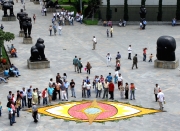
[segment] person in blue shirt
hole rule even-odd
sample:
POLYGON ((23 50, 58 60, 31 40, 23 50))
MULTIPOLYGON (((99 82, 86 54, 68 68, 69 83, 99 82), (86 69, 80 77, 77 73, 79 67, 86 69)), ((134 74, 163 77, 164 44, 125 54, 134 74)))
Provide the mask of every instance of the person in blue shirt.
POLYGON ((49 103, 51 103, 52 99, 52 97, 54 89, 51 85, 49 88, 48 86, 48 91, 49 103))
POLYGON ((27 93, 28 103, 28 108, 32 107, 32 103, 31 105, 32 101, 32 94, 31 89, 28 89, 27 93))
POLYGON ((4 76, 9 76, 9 71, 7 67, 4 71, 4 76))
POLYGON ((112 77, 110 72, 109 74, 106 78, 108 82, 112 81, 112 77))

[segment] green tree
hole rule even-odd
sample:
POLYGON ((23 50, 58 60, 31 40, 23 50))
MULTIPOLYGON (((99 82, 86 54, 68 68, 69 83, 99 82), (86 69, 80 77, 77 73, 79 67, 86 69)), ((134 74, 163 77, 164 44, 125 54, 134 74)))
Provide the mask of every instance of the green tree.
POLYGON ((4 31, 0 29, 0 57, 2 57, 2 48, 4 45, 4 41, 10 41, 14 39, 15 37, 13 33, 8 32, 4 32, 4 31))
POLYGON ((157 18, 158 21, 162 21, 162 0, 159 0, 158 15, 157 18))
POLYGON ((177 4, 176 13, 176 19, 179 20, 180 20, 180 0, 177 0, 177 4))
POLYGON ((124 0, 124 20, 127 21, 129 20, 128 11, 128 0, 124 0))
POLYGON ((112 14, 111 13, 110 4, 110 0, 107 0, 107 4, 106 13, 106 17, 107 21, 111 20, 112 14))
POLYGON ((141 5, 145 5, 146 0, 141 0, 141 5))

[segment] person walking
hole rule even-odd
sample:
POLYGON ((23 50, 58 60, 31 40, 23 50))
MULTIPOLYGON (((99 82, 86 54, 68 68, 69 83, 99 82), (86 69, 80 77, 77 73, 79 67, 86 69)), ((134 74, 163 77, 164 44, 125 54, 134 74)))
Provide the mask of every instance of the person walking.
POLYGON ((86 67, 87 73, 91 74, 90 73, 90 70, 92 67, 90 63, 88 61, 86 67))
POLYGON ((107 37, 109 37, 109 30, 107 28, 106 34, 107 32, 107 37))
POLYGON ((131 54, 132 52, 131 45, 129 45, 128 50, 128 59, 132 60, 131 59, 131 54))
POLYGON ((108 98, 114 100, 114 88, 115 88, 113 83, 111 82, 113 81, 110 81, 109 86, 109 90, 110 98, 108 98))
POLYGON ((51 37, 52 31, 52 25, 49 26, 50 35, 51 37))
POLYGON ((86 98, 86 92, 87 88, 86 87, 87 83, 86 80, 83 80, 82 85, 82 98, 86 98))
POLYGON ((130 94, 131 92, 130 96, 130 100, 132 100, 132 96, 135 101, 135 88, 134 83, 131 83, 130 88, 130 94))
POLYGON ((101 97, 101 93, 103 88, 102 82, 101 84, 100 79, 97 84, 97 88, 96 99, 99 95, 99 99, 101 97))
POLYGON ((56 24, 53 25, 54 35, 56 35, 57 29, 56 24))
POLYGON ((93 41, 92 39, 93 43, 93 49, 91 50, 95 50, 96 45, 97 43, 97 41, 94 35, 93 37, 93 41))
POLYGON ((107 67, 110 66, 112 65, 110 64, 112 57, 111 59, 111 54, 108 52, 106 56, 107 63, 107 67))
POLYGON ((43 106, 48 104, 47 99, 48 95, 47 90, 47 88, 45 88, 42 93, 43 102, 43 106))
POLYGON ((83 67, 81 60, 81 58, 79 58, 78 63, 78 73, 81 73, 81 70, 83 67))
POLYGON ((34 120, 35 124, 36 123, 39 121, 37 120, 38 110, 36 104, 37 103, 32 102, 33 106, 32 107, 32 116, 34 120))
POLYGON ((143 51, 143 61, 146 61, 146 54, 147 48, 144 48, 143 51))
POLYGON ((119 73, 117 69, 115 69, 114 82, 115 83, 117 83, 118 79, 118 75, 119 73))
POLYGON ((111 39, 113 36, 113 30, 112 25, 110 31, 111 35, 111 39))
POLYGON ((43 10, 46 17, 47 8, 46 10, 46 7, 44 7, 44 10, 43 10))
POLYGON ((149 62, 153 62, 152 61, 153 54, 151 54, 149 58, 150 58, 149 61, 149 62))
POLYGON ((104 92, 102 100, 103 99, 106 97, 107 100, 108 98, 108 93, 109 85, 109 81, 108 83, 106 79, 104 85, 104 92))
POLYGON ((159 92, 159 88, 160 89, 157 83, 156 86, 154 89, 155 101, 157 102, 158 99, 157 96, 159 92))
POLYGON ((118 88, 120 91, 120 96, 122 100, 124 97, 124 87, 122 83, 118 88))
POLYGON ((128 99, 129 93, 129 87, 128 83, 126 83, 125 88, 125 99, 128 99))
POLYGON ((73 58, 73 63, 75 71, 76 73, 76 68, 78 72, 78 59, 76 55, 74 59, 73 58))
POLYGON ((134 58, 133 56, 133 61, 132 70, 135 64, 137 70, 138 67, 137 66, 138 61, 137 54, 135 54, 134 58))
POLYGON ((61 25, 58 25, 58 29, 59 35, 61 35, 62 27, 61 25))
POLYGON ((164 92, 163 94, 160 88, 158 95, 157 96, 160 108, 161 111, 163 111, 164 106, 162 105, 166 103, 165 102, 164 92))
POLYGON ((75 83, 73 79, 72 79, 70 83, 70 85, 72 96, 70 96, 76 98, 75 91, 75 83))

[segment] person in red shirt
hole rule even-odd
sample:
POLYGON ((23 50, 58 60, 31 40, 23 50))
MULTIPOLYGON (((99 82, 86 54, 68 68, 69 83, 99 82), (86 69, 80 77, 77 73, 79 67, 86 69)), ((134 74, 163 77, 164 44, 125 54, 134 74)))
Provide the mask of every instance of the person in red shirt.
POLYGON ((132 100, 132 96, 135 101, 135 88, 134 83, 131 83, 130 86, 130 91, 131 95, 130 96, 130 100, 132 100))
POLYGON ((114 100, 114 83, 113 85, 112 81, 110 81, 109 86, 109 90, 110 98, 108 98, 114 100))

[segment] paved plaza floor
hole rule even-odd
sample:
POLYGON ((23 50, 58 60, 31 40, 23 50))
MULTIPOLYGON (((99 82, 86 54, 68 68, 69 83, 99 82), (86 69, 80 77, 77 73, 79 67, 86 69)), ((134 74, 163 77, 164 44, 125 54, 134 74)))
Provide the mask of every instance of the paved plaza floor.
MULTIPOLYGON (((147 26, 146 30, 139 30, 139 26, 127 26, 123 28, 114 26, 113 38, 106 38, 106 28, 101 26, 88 26, 75 22, 74 26, 63 26, 62 35, 50 36, 48 30, 51 23, 52 13, 48 13, 47 16, 42 16, 40 10, 40 6, 26 0, 26 11, 31 18, 35 13, 37 17, 36 24, 33 23, 32 32, 33 44, 23 44, 23 37, 18 37, 19 31, 19 20, 9 22, 1 21, 0 24, 4 24, 4 31, 8 31, 14 33, 16 37, 12 42, 5 42, 5 46, 8 45, 13 44, 18 51, 18 58, 10 58, 11 62, 20 70, 21 76, 17 78, 11 78, 7 84, 4 83, 0 84, 0 100, 3 106, 2 116, 0 118, 0 131, 8 131, 13 129, 13 131, 53 131, 85 131, 83 130, 92 131, 133 131, 179 131, 180 127, 179 123, 180 119, 180 85, 178 82, 180 79, 180 72, 176 69, 164 69, 154 68, 154 62, 151 63, 147 62, 143 62, 143 54, 142 49, 148 47, 147 54, 148 59, 151 52, 154 56, 152 60, 156 60, 156 42, 158 38, 163 35, 168 35, 173 36, 176 40, 177 45, 176 52, 176 58, 180 60, 180 26, 175 27, 156 25, 147 26), (69 101, 74 100, 82 100, 81 95, 81 84, 83 79, 88 75, 92 81, 95 75, 102 75, 106 77, 110 71, 114 75, 115 56, 118 51, 121 53, 121 69, 120 71, 124 79, 124 83, 127 82, 129 83, 134 82, 137 89, 136 92, 136 100, 131 101, 129 100, 120 100, 120 94, 116 84, 115 95, 115 100, 118 100, 122 102, 129 102, 134 105, 141 105, 142 107, 159 109, 159 105, 155 100, 153 92, 156 83, 158 83, 165 95, 166 102, 165 107, 166 112, 157 113, 153 115, 145 115, 142 117, 135 117, 128 120, 121 120, 118 122, 106 122, 105 124, 97 123, 92 123, 90 126, 86 121, 85 123, 67 122, 61 119, 53 119, 49 116, 43 116, 37 124, 34 123, 31 114, 25 111, 20 111, 20 117, 15 119, 17 123, 10 127, 8 118, 7 117, 7 110, 6 106, 7 100, 6 96, 10 90, 14 93, 23 87, 27 88, 31 85, 35 88, 39 88, 41 91, 48 86, 49 79, 52 78, 55 80, 56 73, 67 73, 68 79, 69 82, 72 78, 76 83, 76 98, 69 98, 69 101), (27 69, 27 60, 30 56, 30 49, 36 42, 39 37, 44 39, 46 48, 45 49, 45 55, 50 61, 50 68, 46 69, 27 69), (72 61, 75 55, 81 58, 84 67, 88 60, 92 66, 91 74, 87 75, 84 69, 80 75, 76 73, 72 64, 72 61), (131 70, 132 60, 127 59, 128 55, 127 50, 129 45, 132 45, 133 55, 138 54, 138 69, 131 70), (110 51, 112 58, 111 67, 106 67, 106 54, 110 51), (97 41, 96 50, 92 50, 92 37, 96 35, 97 41)), ((19 3, 15 3, 14 8, 14 12, 16 15, 23 6, 19 3)), ((95 93, 93 90, 91 100, 95 100, 95 93)), ((3 16, 3 11, 0 11, 0 16, 3 16)), ((57 100, 54 104, 59 102, 57 100)))

